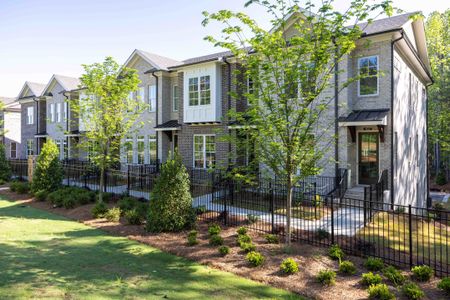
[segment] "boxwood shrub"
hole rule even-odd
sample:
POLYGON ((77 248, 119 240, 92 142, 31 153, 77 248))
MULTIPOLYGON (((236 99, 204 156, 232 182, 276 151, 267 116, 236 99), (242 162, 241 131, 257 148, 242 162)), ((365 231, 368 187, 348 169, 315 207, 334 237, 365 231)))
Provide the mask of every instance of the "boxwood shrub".
POLYGON ((432 268, 426 265, 423 265, 419 266, 414 266, 411 270, 413 274, 413 277, 418 281, 423 281, 421 282, 429 281, 433 275, 433 273, 434 273, 432 268))
POLYGON ((446 277, 442 279, 441 280, 438 284, 437 287, 442 290, 448 295, 450 296, 450 277, 446 277))
POLYGON ((217 235, 212 235, 209 240, 209 244, 213 246, 219 246, 223 245, 223 239, 220 235, 216 234, 217 235))
POLYGON ((225 256, 229 254, 230 252, 230 248, 228 246, 222 245, 224 246, 220 246, 218 249, 219 253, 223 256, 225 256))
POLYGON ((409 299, 414 300, 418 300, 424 298, 425 294, 417 284, 411 282, 404 285, 403 284, 402 290, 403 294, 409 299))
POLYGON ((375 274, 371 272, 366 273, 362 274, 362 278, 361 282, 363 285, 368 286, 378 284, 382 282, 382 279, 380 275, 379 274, 375 274))
POLYGON ((383 275, 393 284, 397 286, 398 286, 402 285, 405 281, 405 276, 398 270, 394 267, 393 266, 389 266, 384 269, 383 270, 383 275))
POLYGON ((324 285, 333 285, 335 284, 336 272, 332 270, 326 269, 327 270, 322 270, 318 272, 317 278, 318 282, 319 282, 324 285))
POLYGON ((287 258, 281 263, 280 267, 281 271, 286 274, 294 274, 298 272, 299 270, 298 263, 292 258, 287 258))
POLYGON ((342 261, 339 265, 339 272, 345 275, 351 275, 355 274, 357 270, 356 269, 355 265, 350 261, 342 261))
POLYGON ((370 271, 380 271, 383 269, 384 265, 384 263, 382 259, 380 258, 368 257, 364 264, 366 268, 370 271))
POLYGON ((374 284, 376 285, 372 285, 368 288, 369 298, 370 299, 386 300, 395 299, 395 297, 389 290, 388 286, 385 284, 374 284))
POLYGON ((259 266, 263 264, 265 260, 265 258, 261 253, 254 251, 250 251, 246 256, 247 261, 249 262, 251 266, 255 267, 259 266))

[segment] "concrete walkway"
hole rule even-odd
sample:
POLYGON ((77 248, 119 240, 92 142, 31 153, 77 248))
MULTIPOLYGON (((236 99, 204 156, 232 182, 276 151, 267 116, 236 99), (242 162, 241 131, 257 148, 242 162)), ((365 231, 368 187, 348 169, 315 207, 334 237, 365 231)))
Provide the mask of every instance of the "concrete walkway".
MULTIPOLYGON (((356 208, 339 208, 335 210, 333 214, 334 220, 334 234, 339 235, 354 236, 360 229, 364 227, 364 213, 363 209, 354 207, 356 208)), ((332 229, 332 215, 328 215, 319 220, 308 220, 297 218, 292 218, 291 222, 294 229, 313 231, 317 231, 319 229, 323 229, 331 233, 332 229)), ((247 217, 247 215, 253 215, 258 216, 259 220, 269 223, 272 223, 272 214, 265 212, 237 207, 227 205, 227 211, 231 214, 237 216, 247 217)), ((207 210, 219 212, 224 211, 226 207, 222 204, 212 202, 212 194, 208 194, 197 197, 193 199, 193 207, 205 206, 207 210)), ((284 215, 274 214, 274 224, 278 225, 282 225, 286 224, 286 218, 284 215)))

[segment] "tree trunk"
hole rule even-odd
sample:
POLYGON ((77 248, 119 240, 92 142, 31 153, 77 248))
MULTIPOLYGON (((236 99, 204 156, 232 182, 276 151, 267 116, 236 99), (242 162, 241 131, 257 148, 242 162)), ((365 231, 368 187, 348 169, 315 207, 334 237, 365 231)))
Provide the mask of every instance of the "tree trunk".
POLYGON ((285 241, 288 246, 290 246, 291 242, 291 223, 292 203, 292 179, 291 175, 288 175, 287 186, 287 190, 286 217, 286 227, 285 231, 286 237, 286 241, 285 241))
POLYGON ((100 169, 100 177, 99 194, 99 203, 102 203, 103 201, 103 193, 104 185, 105 169, 106 168, 102 167, 100 169))

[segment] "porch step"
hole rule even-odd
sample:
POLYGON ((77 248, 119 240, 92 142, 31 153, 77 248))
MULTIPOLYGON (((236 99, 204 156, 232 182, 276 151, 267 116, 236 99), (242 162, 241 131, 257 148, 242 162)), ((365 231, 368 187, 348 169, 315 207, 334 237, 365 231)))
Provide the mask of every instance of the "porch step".
POLYGON ((364 200, 364 190, 365 186, 356 186, 347 190, 344 196, 344 198, 362 200, 364 200))

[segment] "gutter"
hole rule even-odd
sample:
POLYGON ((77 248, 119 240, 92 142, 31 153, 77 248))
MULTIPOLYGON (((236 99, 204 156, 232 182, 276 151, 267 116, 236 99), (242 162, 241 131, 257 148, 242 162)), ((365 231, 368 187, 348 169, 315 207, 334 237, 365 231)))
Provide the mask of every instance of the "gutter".
MULTIPOLYGON (((162 71, 161 70, 154 68, 146 72, 151 73, 151 75, 155 78, 156 82, 156 106, 155 110, 156 116, 156 127, 158 124, 158 117, 159 111, 158 107, 159 101, 159 77, 156 75, 154 74, 158 71, 162 71)), ((159 153, 159 139, 157 135, 156 142, 156 163, 158 163, 159 153)), ((151 156, 150 158, 150 164, 151 162, 151 156)))
POLYGON ((404 31, 402 30, 400 31, 401 37, 400 37, 392 41, 391 42, 391 109, 390 113, 391 121, 391 174, 391 195, 390 193, 391 201, 391 208, 393 211, 394 207, 394 47, 395 43, 399 41, 404 38, 404 31))

